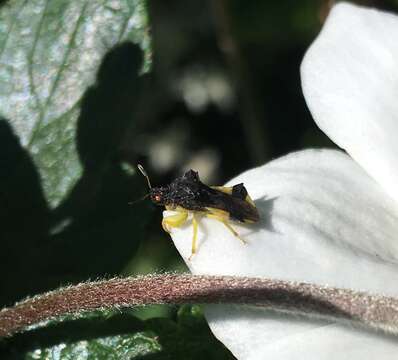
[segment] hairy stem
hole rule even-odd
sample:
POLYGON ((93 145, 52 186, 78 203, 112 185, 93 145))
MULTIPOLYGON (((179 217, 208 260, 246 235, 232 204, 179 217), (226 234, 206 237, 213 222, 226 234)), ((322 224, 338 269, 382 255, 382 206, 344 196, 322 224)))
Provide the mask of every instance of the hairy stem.
POLYGON ((301 283, 255 278, 224 276, 203 276, 167 274, 114 279, 94 282, 89 282, 64 288, 33 297, 18 303, 13 307, 0 310, 0 337, 6 337, 22 331, 31 325, 61 316, 106 308, 118 308, 146 304, 215 303, 234 304, 246 304, 266 307, 271 310, 349 323, 370 329, 383 331, 389 334, 398 335, 398 299, 348 290, 301 283))

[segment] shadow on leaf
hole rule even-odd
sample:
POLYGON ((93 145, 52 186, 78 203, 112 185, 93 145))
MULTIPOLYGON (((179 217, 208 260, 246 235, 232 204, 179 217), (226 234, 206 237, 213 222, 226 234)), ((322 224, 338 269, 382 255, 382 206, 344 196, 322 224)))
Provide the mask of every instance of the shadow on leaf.
MULTIPOLYGON (((2 273, 0 304, 10 305, 23 297, 55 288, 62 284, 100 277, 117 275, 134 254, 143 236, 150 211, 149 205, 144 202, 129 206, 128 202, 143 196, 145 184, 141 178, 123 168, 123 159, 119 149, 127 131, 136 120, 136 106, 141 90, 143 80, 139 75, 141 69, 142 55, 140 48, 129 41, 115 47, 106 54, 98 71, 96 83, 87 90, 81 101, 81 110, 77 125, 76 139, 79 158, 83 166, 83 175, 65 200, 53 211, 49 210, 43 194, 37 170, 29 154, 21 147, 8 122, 4 120, 0 122, 0 146, 2 171, 0 177, 1 184, 0 204, 2 251, 0 268, 2 273)), ((135 154, 128 154, 131 163, 135 161, 135 154)))
POLYGON ((9 304, 30 292, 35 290, 33 284, 39 276, 37 266, 41 258, 39 249, 48 241, 47 233, 49 225, 50 211, 45 200, 38 172, 28 152, 22 147, 7 120, 3 119, 0 122, 0 168, 0 244, 1 248, 0 255, 0 270, 2 275, 0 281, 0 304, 9 304))
POLYGON ((40 355, 44 358, 46 354, 53 354, 61 349, 63 357, 73 356, 79 351, 85 349, 96 358, 123 358, 147 360, 182 359, 200 359, 229 360, 234 358, 226 348, 213 337, 203 316, 194 316, 187 314, 182 319, 180 315, 175 321, 170 319, 160 318, 141 320, 127 313, 99 317, 94 314, 90 318, 74 320, 67 320, 17 335, 10 339, 0 342, 0 355, 8 359, 24 359, 28 354, 32 355, 36 349, 40 349, 40 355))

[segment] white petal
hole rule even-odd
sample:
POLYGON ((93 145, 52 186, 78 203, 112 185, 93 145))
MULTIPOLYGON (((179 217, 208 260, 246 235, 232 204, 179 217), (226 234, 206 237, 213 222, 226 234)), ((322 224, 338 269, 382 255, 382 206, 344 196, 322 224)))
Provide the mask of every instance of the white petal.
POLYGON ((215 336, 221 340, 239 360, 253 360, 263 359, 282 360, 300 359, 311 360, 372 360, 377 359, 392 360, 397 358, 398 345, 395 339, 361 330, 355 330, 335 324, 326 324, 321 322, 311 321, 304 322, 287 316, 277 315, 257 309, 244 309, 238 307, 217 305, 206 308, 206 316, 210 322, 210 326, 215 336))
POLYGON ((320 34, 305 55, 301 69, 303 91, 310 110, 319 127, 337 144, 348 152, 366 171, 380 183, 391 196, 398 200, 398 140, 398 74, 398 17, 392 14, 356 6, 341 2, 333 8, 320 34))
MULTIPOLYGON (((303 281, 394 295, 398 295, 398 205, 350 158, 341 152, 329 150, 309 150, 292 154, 245 173, 233 180, 229 184, 244 183, 259 209, 262 219, 259 224, 248 226, 234 226, 248 243, 244 245, 237 239, 220 223, 212 219, 201 219, 199 227, 199 251, 187 264, 194 274, 220 274, 258 276, 280 279, 303 281)), ((328 353, 339 359, 345 354, 356 356, 371 343, 374 351, 384 356, 390 345, 397 354, 398 342, 391 345, 388 339, 337 325, 328 325, 323 322, 284 318, 255 310, 224 306, 215 310, 210 306, 209 313, 210 325, 214 333, 240 359, 264 359, 266 354, 272 354, 271 359, 296 358, 310 359, 313 355, 320 359, 327 358, 328 353), (347 345, 351 342, 359 346, 336 348, 336 342, 347 345), (295 356, 299 348, 302 356, 295 356)), ((185 260, 190 256, 192 228, 189 224, 172 232, 173 241, 185 260)), ((361 360, 367 359, 371 351, 361 355, 361 360)))

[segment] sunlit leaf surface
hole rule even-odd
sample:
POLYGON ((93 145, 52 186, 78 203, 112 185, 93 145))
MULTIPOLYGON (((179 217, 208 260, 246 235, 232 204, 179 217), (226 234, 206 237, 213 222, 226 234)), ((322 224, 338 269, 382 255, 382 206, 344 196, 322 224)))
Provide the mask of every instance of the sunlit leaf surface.
POLYGON ((23 146, 29 150, 39 171, 47 198, 53 205, 57 204, 78 178, 81 172, 75 147, 76 122, 79 112, 79 102, 86 88, 94 83, 99 64, 104 54, 120 41, 129 40, 138 43, 149 55, 149 42, 146 32, 146 15, 142 0, 125 1, 121 0, 92 0, 78 1, 56 0, 13 0, 0 8, 0 113, 11 123, 23 146))

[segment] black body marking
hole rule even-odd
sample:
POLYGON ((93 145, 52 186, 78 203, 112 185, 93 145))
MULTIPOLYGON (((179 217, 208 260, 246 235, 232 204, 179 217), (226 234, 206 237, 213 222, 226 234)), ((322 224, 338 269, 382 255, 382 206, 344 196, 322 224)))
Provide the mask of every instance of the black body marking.
POLYGON ((245 200, 248 194, 247 190, 246 189, 243 184, 244 183, 239 183, 241 184, 234 185, 232 189, 232 196, 236 198, 238 198, 242 200, 245 200))
POLYGON ((167 214, 163 217, 162 226, 166 232, 170 233, 172 228, 177 228, 183 225, 186 221, 190 212, 193 227, 192 248, 190 260, 197 250, 198 226, 198 215, 214 219, 220 222, 236 237, 246 244, 246 242, 233 227, 229 224, 229 220, 233 220, 245 223, 253 223, 259 221, 259 214, 257 209, 250 197, 243 183, 237 184, 232 187, 210 187, 202 183, 197 172, 190 170, 183 175, 177 178, 168 185, 160 187, 152 187, 148 176, 142 165, 138 164, 137 167, 146 179, 148 184, 150 200, 158 205, 165 206, 167 210, 175 210, 174 214, 167 214))
POLYGON ((238 184, 232 187, 231 195, 203 184, 200 180, 197 172, 190 170, 183 175, 177 178, 167 186, 152 188, 150 190, 150 195, 151 199, 155 204, 167 206, 171 208, 181 207, 187 210, 206 212, 206 208, 214 208, 227 212, 232 220, 243 222, 247 221, 256 222, 260 219, 256 207, 246 200, 248 195, 247 191, 243 184, 238 184))

